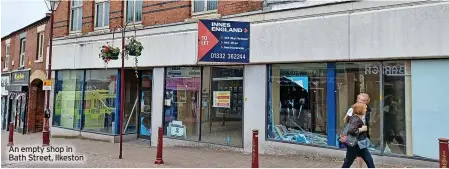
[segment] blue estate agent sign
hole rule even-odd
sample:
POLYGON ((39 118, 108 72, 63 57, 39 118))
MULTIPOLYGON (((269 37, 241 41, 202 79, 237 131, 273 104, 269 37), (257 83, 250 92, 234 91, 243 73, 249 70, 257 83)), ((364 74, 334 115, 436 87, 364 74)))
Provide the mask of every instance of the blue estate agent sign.
POLYGON ((220 21, 214 20, 199 20, 198 25, 198 62, 228 62, 245 63, 249 63, 250 27, 250 23, 248 22, 220 21))

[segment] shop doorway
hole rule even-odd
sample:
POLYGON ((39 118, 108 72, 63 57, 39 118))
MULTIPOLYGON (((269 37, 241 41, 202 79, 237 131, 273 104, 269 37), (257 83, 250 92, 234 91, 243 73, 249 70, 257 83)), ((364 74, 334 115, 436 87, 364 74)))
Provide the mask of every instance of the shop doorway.
MULTIPOLYGON (((25 134, 27 125, 26 126, 27 120, 27 111, 28 99, 27 92, 18 92, 19 93, 15 93, 12 102, 12 112, 14 127, 15 131, 20 133, 25 134)), ((23 87, 26 88, 26 91, 28 90, 28 87, 23 87)))
POLYGON ((27 128, 29 133, 40 132, 44 131, 43 130, 44 116, 45 97, 45 93, 43 90, 43 81, 40 79, 34 79, 31 83, 31 89, 29 95, 30 100, 29 101, 29 108, 28 112, 27 121, 28 126, 27 128))
POLYGON ((140 101, 139 116, 138 121, 139 119, 138 136, 139 138, 151 140, 151 126, 152 96, 152 87, 153 83, 152 71, 142 71, 140 77, 140 101))

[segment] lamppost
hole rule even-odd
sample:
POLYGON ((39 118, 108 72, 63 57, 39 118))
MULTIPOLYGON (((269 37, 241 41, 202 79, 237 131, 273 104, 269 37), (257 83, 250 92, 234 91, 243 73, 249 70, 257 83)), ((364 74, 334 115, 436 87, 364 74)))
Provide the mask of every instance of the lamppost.
MULTIPOLYGON (((52 51, 53 31, 54 15, 54 11, 56 10, 60 0, 45 0, 46 5, 48 9, 51 13, 50 14, 50 33, 49 37, 50 39, 49 44, 48 67, 47 74, 48 80, 51 80, 52 78, 51 74, 52 72, 51 68, 52 64, 52 51)), ((50 92, 52 90, 48 90, 47 93, 46 107, 44 121, 43 138, 43 145, 47 147, 50 143, 49 124, 49 120, 51 112, 49 108, 50 92)))

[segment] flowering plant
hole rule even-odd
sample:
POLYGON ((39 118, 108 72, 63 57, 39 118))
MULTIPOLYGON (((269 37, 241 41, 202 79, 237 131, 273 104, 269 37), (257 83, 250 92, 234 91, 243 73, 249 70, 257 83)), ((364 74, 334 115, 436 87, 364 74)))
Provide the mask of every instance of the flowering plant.
POLYGON ((133 37, 134 38, 131 38, 128 44, 124 47, 126 57, 127 59, 128 55, 134 56, 135 69, 136 77, 138 77, 138 70, 137 72, 138 66, 138 57, 141 56, 143 48, 142 44, 133 37))
POLYGON ((108 45, 104 45, 101 47, 101 51, 99 55, 99 59, 100 57, 105 63, 106 64, 111 60, 117 60, 120 53, 120 49, 117 47, 113 47, 108 45))

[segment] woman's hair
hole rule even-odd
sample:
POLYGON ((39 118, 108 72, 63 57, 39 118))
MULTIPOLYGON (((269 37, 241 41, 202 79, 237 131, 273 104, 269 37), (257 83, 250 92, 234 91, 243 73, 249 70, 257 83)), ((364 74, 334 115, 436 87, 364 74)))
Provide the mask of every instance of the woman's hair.
POLYGON ((366 112, 366 106, 367 108, 366 104, 360 103, 356 103, 355 105, 354 103, 353 109, 353 113, 357 115, 364 115, 366 112))

